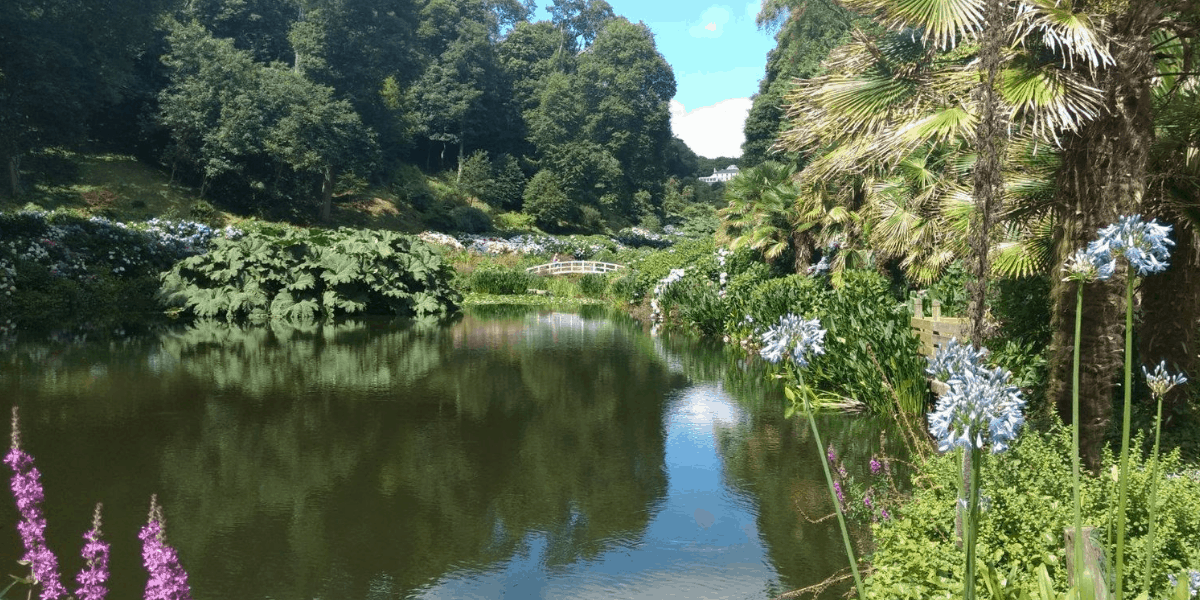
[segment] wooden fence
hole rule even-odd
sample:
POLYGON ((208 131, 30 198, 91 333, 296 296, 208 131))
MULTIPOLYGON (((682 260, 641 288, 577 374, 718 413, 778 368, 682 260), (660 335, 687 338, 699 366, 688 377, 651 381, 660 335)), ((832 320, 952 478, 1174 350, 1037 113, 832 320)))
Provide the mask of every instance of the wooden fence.
MULTIPOLYGON (((924 356, 932 358, 942 346, 954 338, 962 341, 967 338, 969 323, 967 318, 942 317, 940 301, 934 300, 931 307, 931 316, 924 316, 924 299, 918 296, 913 298, 911 304, 913 315, 911 322, 911 326, 920 339, 920 351, 924 356)), ((931 385, 934 392, 940 395, 948 391, 944 383, 936 380, 931 380, 931 385)))

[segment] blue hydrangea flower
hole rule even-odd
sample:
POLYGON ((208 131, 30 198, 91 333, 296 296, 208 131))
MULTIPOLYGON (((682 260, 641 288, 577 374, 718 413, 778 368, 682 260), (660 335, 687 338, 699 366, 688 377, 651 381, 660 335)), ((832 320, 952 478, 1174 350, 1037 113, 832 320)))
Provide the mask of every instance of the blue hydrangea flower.
POLYGON ((949 343, 931 363, 931 371, 934 367, 945 369, 949 391, 940 397, 934 411, 928 414, 930 430, 938 442, 939 451, 944 452, 956 447, 983 449, 990 446, 994 454, 1008 449, 1024 422, 1023 410, 1025 401, 1017 387, 1009 384, 1011 373, 1001 368, 988 368, 981 363, 988 351, 949 343))
POLYGON ((1153 220, 1146 222, 1142 220, 1140 215, 1121 216, 1116 223, 1099 230, 1099 239, 1088 243, 1087 254, 1097 269, 1099 279, 1108 280, 1115 271, 1115 261, 1117 257, 1124 256, 1131 266, 1142 276, 1162 272, 1168 267, 1169 247, 1175 244, 1168 236, 1172 227, 1153 220))
POLYGON ((818 319, 805 320, 793 314, 781 316, 779 323, 769 328, 761 337, 762 345, 760 355, 770 363, 778 363, 789 354, 796 365, 803 367, 808 365, 810 356, 824 354, 823 342, 826 330, 820 328, 818 319))
POLYGON ((1141 367, 1147 383, 1155 397, 1162 397, 1174 387, 1186 383, 1187 379, 1182 373, 1176 374, 1170 374, 1166 369, 1166 364, 1164 359, 1153 372, 1148 371, 1145 366, 1141 367))

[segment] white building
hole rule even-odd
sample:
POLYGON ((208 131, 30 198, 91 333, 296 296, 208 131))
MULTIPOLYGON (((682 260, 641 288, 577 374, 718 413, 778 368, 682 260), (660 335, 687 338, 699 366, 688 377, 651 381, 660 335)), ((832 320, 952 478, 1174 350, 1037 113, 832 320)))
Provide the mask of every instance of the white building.
POLYGON ((700 181, 710 184, 710 185, 717 182, 724 182, 728 181, 740 173, 739 168, 735 165, 731 165, 719 171, 714 169, 713 174, 709 176, 699 178, 700 181))

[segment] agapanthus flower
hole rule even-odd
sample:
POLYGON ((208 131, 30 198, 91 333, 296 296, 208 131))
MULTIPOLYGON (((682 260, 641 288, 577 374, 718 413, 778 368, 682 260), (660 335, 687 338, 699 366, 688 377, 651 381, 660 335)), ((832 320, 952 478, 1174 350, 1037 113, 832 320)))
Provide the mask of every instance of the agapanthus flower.
POLYGON ((788 314, 780 317, 779 323, 767 329, 761 338, 762 343, 761 356, 770 363, 779 363, 788 353, 796 365, 803 367, 808 365, 809 358, 814 355, 824 354, 823 342, 826 330, 820 328, 818 319, 806 320, 792 314, 788 314))
POLYGON ((957 338, 952 338, 933 357, 929 358, 926 373, 938 380, 947 383, 954 374, 977 368, 984 363, 989 351, 985 348, 976 349, 973 345, 960 343, 957 338))
POLYGON ((1186 383, 1187 379, 1182 373, 1176 374, 1167 373, 1165 359, 1156 368, 1153 372, 1148 371, 1143 365, 1142 370, 1148 386, 1155 397, 1160 398, 1164 396, 1174 387, 1186 383))
MULTIPOLYGON (((1099 276, 1097 264, 1093 262, 1091 255, 1086 250, 1077 250, 1072 256, 1068 258, 1063 267, 1065 276, 1062 281, 1074 281, 1082 283, 1087 283, 1096 280, 1099 276)), ((1111 271, 1107 276, 1111 278, 1111 271)))
POLYGON ((143 600, 191 600, 190 589, 186 573, 180 564, 177 552, 165 542, 165 522, 161 508, 157 503, 156 496, 152 496, 148 522, 140 531, 139 536, 143 543, 143 562, 149 576, 143 600))
POLYGON ((109 557, 110 551, 109 544, 101 539, 101 505, 97 504, 94 514, 92 529, 83 535, 86 542, 81 552, 87 566, 77 574, 76 579, 79 585, 76 591, 76 596, 81 600, 104 600, 108 590, 105 585, 109 577, 109 557))
MULTIPOLYGON (((934 411, 928 414, 930 430, 938 442, 939 450, 944 452, 956 447, 967 447, 982 449, 989 446, 994 454, 1006 450, 1024 421, 1023 410, 1025 401, 1017 387, 1009 384, 1010 372, 1001 368, 990 369, 980 365, 977 360, 962 360, 959 369, 950 372, 946 382, 950 390, 940 397, 934 411)), ((986 350, 979 350, 972 353, 960 353, 964 356, 983 356, 986 350)), ((945 358, 940 353, 936 360, 945 358)))
POLYGON ((18 414, 15 406, 12 412, 12 443, 10 451, 3 461, 10 466, 14 473, 10 483, 21 518, 17 526, 25 551, 21 560, 29 563, 33 582, 42 586, 39 596, 42 600, 65 598, 68 592, 61 582, 56 555, 48 547, 45 540, 46 520, 41 508, 44 494, 40 479, 40 472, 33 465, 33 457, 21 450, 18 414))
POLYGON ((1159 224, 1155 219, 1148 222, 1142 221, 1141 215, 1121 216, 1116 223, 1103 228, 1098 232, 1099 238, 1089 243, 1087 253, 1091 261, 1097 267, 1099 280, 1107 280, 1115 271, 1115 259, 1122 255, 1138 273, 1143 276, 1164 271, 1168 265, 1169 251, 1167 246, 1173 246, 1174 242, 1168 237, 1172 226, 1159 224))

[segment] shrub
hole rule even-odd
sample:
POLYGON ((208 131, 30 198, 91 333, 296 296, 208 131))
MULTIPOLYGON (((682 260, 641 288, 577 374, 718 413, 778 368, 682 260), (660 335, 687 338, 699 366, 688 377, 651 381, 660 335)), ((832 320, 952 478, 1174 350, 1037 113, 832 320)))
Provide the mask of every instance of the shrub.
MULTIPOLYGON (((809 318, 823 316, 827 299, 827 285, 821 280, 803 275, 797 274, 775 279, 768 279, 754 286, 745 303, 743 314, 751 317, 756 324, 766 327, 778 322, 780 317, 789 313, 809 318)), ((756 275, 767 271, 765 266, 753 270, 756 275)), ((744 277, 739 283, 739 289, 744 285, 744 277)))
POLYGON ((632 301, 636 299, 638 290, 638 277, 633 271, 627 271, 625 274, 613 280, 610 286, 609 294, 615 299, 625 301, 632 301))
POLYGON ((725 301, 719 296, 717 285, 710 280, 692 276, 683 279, 669 288, 669 293, 678 309, 679 318, 702 335, 717 336, 723 332, 727 311, 725 301))
POLYGON ((470 289, 477 293, 500 295, 516 295, 525 294, 533 284, 535 277, 520 268, 513 268, 509 269, 495 266, 487 266, 472 272, 470 279, 470 289))
MULTIPOLYGON (((1008 453, 984 456, 983 496, 989 499, 979 521, 978 557, 1001 574, 1014 573, 1008 584, 1014 598, 1021 589, 1036 597, 1035 573, 1044 564, 1060 594, 1066 590, 1064 528, 1072 527, 1070 455, 1073 449, 1069 429, 1056 427, 1048 433, 1024 432, 1008 453)), ((904 599, 961 598, 963 555, 955 543, 955 508, 961 472, 961 457, 952 453, 931 458, 923 467, 924 485, 916 491, 912 500, 898 510, 895 519, 875 526, 876 551, 872 559, 873 571, 868 583, 868 598, 904 599)), ((1182 474, 1178 451, 1161 458, 1158 511, 1153 599, 1163 597, 1168 575, 1200 564, 1200 518, 1200 474, 1182 474)), ((1151 468, 1137 451, 1131 457, 1127 532, 1126 580, 1138 581, 1144 563, 1151 468)), ((1109 473, 1118 461, 1106 450, 1099 476, 1084 476, 1082 494, 1084 523, 1098 527, 1103 538, 1116 519, 1108 507, 1116 504, 1117 490, 1109 473)))
POLYGON ((444 315, 456 309, 459 298, 449 284, 452 272, 435 247, 417 238, 385 231, 304 229, 263 226, 236 240, 217 239, 209 253, 180 261, 162 277, 161 297, 167 304, 200 318, 223 317, 228 320, 276 318, 305 321, 320 316, 360 313, 391 314, 402 316, 444 315))
POLYGON ((482 210, 473 206, 459 206, 451 209, 449 215, 454 224, 454 229, 467 233, 475 234, 490 231, 492 228, 491 218, 482 210))
POLYGON ((608 279, 605 275, 599 274, 584 274, 579 281, 579 286, 582 294, 587 297, 592 298, 602 298, 608 286, 608 279))

